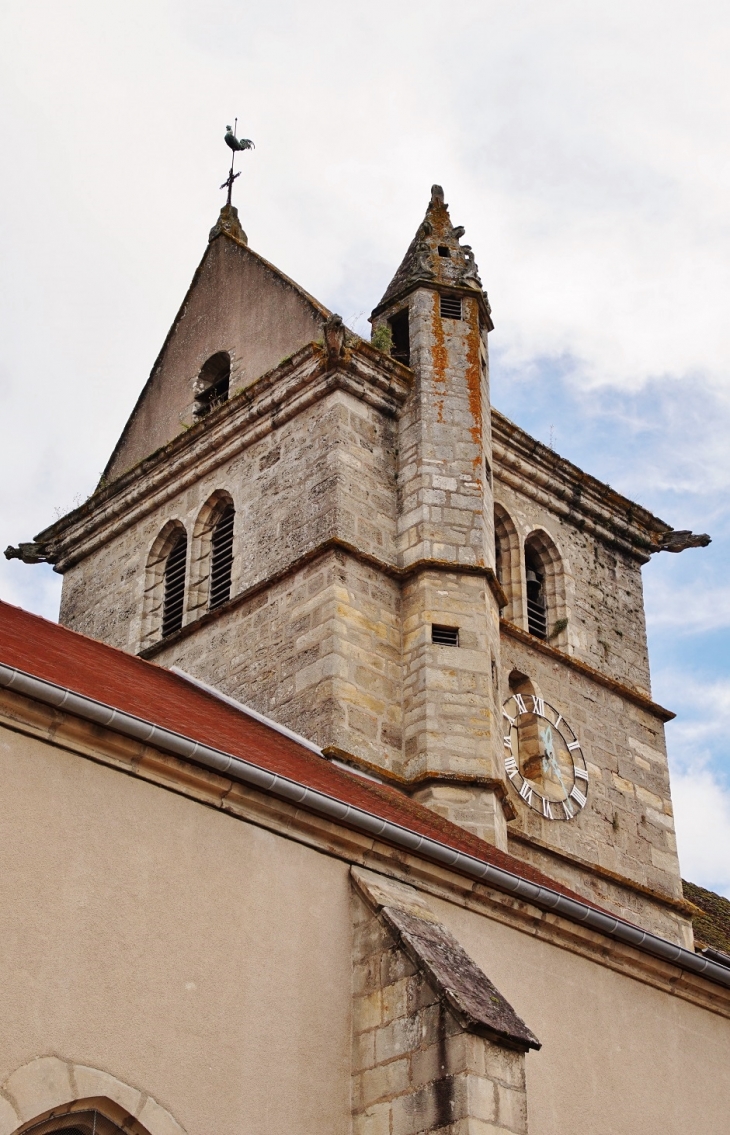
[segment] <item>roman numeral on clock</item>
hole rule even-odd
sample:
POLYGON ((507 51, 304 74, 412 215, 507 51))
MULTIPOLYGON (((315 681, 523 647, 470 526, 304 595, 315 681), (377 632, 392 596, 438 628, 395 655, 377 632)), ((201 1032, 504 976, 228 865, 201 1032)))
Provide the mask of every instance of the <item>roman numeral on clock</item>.
POLYGON ((504 746, 512 752, 512 744, 511 735, 504 736, 504 746))
POLYGON ((572 819, 575 813, 570 802, 567 798, 566 800, 562 801, 562 805, 566 819, 572 819))
POLYGON ((543 797, 542 800, 543 809, 543 813, 544 817, 552 820, 553 818, 550 803, 547 799, 543 797))
POLYGON ((545 704, 543 699, 532 695, 533 705, 533 712, 540 716, 545 716, 544 709, 545 704))
POLYGON ((575 783, 569 794, 569 796, 576 800, 576 801, 581 808, 585 805, 587 798, 578 788, 575 783))
POLYGON ((510 755, 510 757, 505 758, 505 769, 509 777, 513 778, 519 771, 517 763, 514 757, 510 755))
POLYGON ((580 748, 580 743, 577 739, 567 745, 568 751, 573 751, 580 748))
POLYGON ((578 767, 574 767, 574 774, 575 778, 581 778, 587 782, 590 779, 586 770, 578 767))
POLYGON ((533 791, 529 784, 525 781, 524 781, 519 791, 519 795, 527 802, 525 803, 531 804, 532 802, 533 791))
POLYGON ((514 694, 514 700, 518 711, 518 715, 528 713, 526 706, 521 694, 514 694))
POLYGON ((503 709, 503 717, 505 717, 509 723, 510 727, 514 727, 516 719, 512 717, 503 709))

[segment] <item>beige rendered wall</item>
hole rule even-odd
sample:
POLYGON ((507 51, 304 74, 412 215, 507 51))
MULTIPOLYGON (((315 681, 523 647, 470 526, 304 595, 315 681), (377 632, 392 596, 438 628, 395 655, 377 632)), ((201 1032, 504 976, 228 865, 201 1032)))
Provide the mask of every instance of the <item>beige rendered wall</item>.
POLYGON ((529 1135, 685 1135, 689 1132, 724 1135, 730 1130, 730 1078, 728 1072, 730 1021, 584 958, 460 907, 429 897, 429 904, 542 1042, 542 1049, 526 1056, 529 1135))
POLYGON ((110 482, 180 433, 191 422, 195 380, 206 360, 219 351, 227 351, 231 358, 231 394, 246 386, 308 342, 321 338, 325 312, 300 288, 251 250, 225 236, 220 236, 209 245, 158 360, 110 461, 107 476, 110 482))
MULTIPOLYGON (((352 956, 348 863, 101 764, 5 729, 0 732, 1 856, 0 891, 0 1082, 37 1056, 54 1055, 103 1070, 154 1097, 190 1135, 257 1133, 315 1135, 349 1131, 352 956)), ((543 1049, 527 1056, 528 1127, 532 1135, 681 1135, 691 1130, 713 1135, 727 1132, 729 1020, 559 947, 490 918, 428 894, 428 903, 541 1040, 543 1049)))
POLYGON ((4 728, 0 733, 0 791, 3 819, 0 829, 0 1081, 36 1056, 51 1055, 105 1070, 126 1083, 150 1093, 190 1133, 340 1135, 349 1125, 351 958, 348 865, 178 795, 4 728))

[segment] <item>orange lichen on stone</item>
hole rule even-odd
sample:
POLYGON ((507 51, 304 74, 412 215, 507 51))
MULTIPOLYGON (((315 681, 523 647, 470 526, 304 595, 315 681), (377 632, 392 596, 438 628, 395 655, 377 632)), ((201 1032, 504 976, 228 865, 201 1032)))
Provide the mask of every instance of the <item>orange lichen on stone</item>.
MULTIPOLYGON (((475 469, 481 469, 482 451, 482 408, 481 385, 480 334, 478 316, 469 322, 466 376, 468 392, 469 406, 474 425, 470 429, 470 433, 478 451, 473 461, 475 469)), ((470 306, 473 301, 467 300, 470 306)))
MULTIPOLYGON (((434 370, 433 381, 446 384, 446 373, 448 357, 442 320, 440 314, 439 293, 434 290, 433 295, 432 330, 434 343, 431 350, 434 370)), ((443 422, 443 399, 437 400, 438 422, 443 422)))

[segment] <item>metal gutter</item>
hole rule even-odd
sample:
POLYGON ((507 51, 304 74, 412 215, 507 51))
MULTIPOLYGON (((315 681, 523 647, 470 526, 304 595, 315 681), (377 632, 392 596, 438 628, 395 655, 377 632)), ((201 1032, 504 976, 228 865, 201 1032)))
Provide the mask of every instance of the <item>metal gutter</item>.
POLYGON ((587 905, 471 856, 318 791, 152 723, 9 666, 0 664, 0 686, 134 739, 196 763, 311 811, 330 820, 348 825, 358 831, 384 840, 411 853, 415 853, 548 911, 730 989, 730 968, 695 953, 587 905))

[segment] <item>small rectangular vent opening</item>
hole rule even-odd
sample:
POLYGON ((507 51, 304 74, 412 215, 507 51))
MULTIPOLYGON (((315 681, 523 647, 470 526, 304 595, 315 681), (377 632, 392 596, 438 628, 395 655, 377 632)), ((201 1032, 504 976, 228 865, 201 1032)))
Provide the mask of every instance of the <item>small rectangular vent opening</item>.
POLYGON ((432 625, 431 632, 432 643, 440 645, 455 647, 459 647, 459 628, 440 625, 432 625))
POLYGON ((446 295, 440 295, 440 314, 442 318, 462 320, 462 300, 460 296, 446 295))
POLYGON ((438 255, 443 258, 450 258, 451 253, 447 246, 438 246, 438 255))

